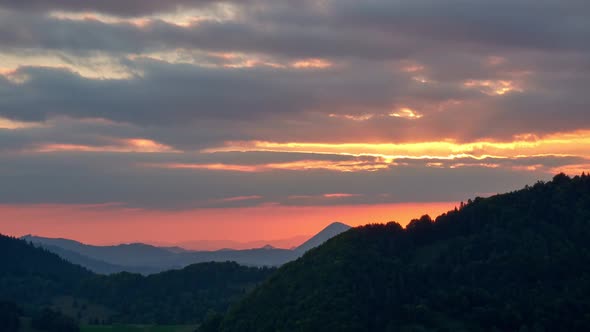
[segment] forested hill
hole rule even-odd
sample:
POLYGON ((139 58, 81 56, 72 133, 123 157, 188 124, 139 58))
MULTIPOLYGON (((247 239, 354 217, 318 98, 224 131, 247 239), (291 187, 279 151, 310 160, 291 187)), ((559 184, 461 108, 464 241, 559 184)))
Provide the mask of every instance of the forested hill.
POLYGON ((82 284, 78 293, 80 297, 92 300, 114 310, 116 314, 113 318, 116 322, 135 323, 181 324, 201 322, 210 312, 225 312, 231 304, 238 301, 249 291, 266 279, 276 269, 272 268, 261 268, 241 266, 234 262, 220 263, 214 262, 189 265, 181 270, 173 270, 145 276, 125 272, 106 276, 98 276, 82 284))
MULTIPOLYGON (((44 249, 36 247, 22 240, 0 235, 0 303, 7 301, 18 304, 30 314, 50 306, 55 306, 58 298, 68 297, 78 302, 110 309, 107 317, 102 313, 100 319, 112 322, 149 324, 153 323, 170 324, 199 323, 210 311, 225 312, 229 305, 241 298, 251 289, 264 280, 275 270, 270 268, 260 268, 240 266, 236 263, 201 263, 188 266, 181 270, 174 270, 146 276, 129 273, 122 273, 105 276, 95 274, 77 265, 72 264, 44 249)), ((99 319, 92 313, 80 313, 84 324, 99 319)))
POLYGON ((94 274, 77 265, 73 265, 56 255, 46 250, 35 247, 22 240, 0 235, 0 300, 12 300, 22 303, 38 303, 57 295, 70 295, 80 280, 90 277, 94 274))
POLYGON ((314 331, 590 331, 590 177, 584 175, 573 179, 561 174, 545 184, 541 182, 516 192, 485 198, 477 198, 456 210, 440 216, 433 222, 428 215, 413 221, 404 230, 399 224, 371 225, 350 230, 309 252, 300 259, 284 266, 264 284, 249 295, 226 315, 218 329, 211 328, 215 324, 205 324, 209 329, 227 332, 314 331))

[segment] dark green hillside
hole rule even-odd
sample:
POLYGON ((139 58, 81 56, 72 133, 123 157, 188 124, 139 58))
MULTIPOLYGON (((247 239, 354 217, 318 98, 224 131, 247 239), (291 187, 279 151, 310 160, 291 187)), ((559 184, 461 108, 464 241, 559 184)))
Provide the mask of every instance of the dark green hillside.
POLYGON ((152 323, 171 324, 194 323, 198 322, 210 312, 225 312, 229 305, 241 298, 246 292, 267 278, 274 269, 266 268, 244 267, 237 263, 202 263, 189 266, 181 270, 174 270, 146 276, 128 273, 121 273, 108 276, 98 276, 81 284, 79 294, 84 297, 96 301, 116 311, 115 321, 130 323, 152 323))
POLYGON ((0 300, 11 300, 19 303, 36 304, 46 302, 54 296, 72 293, 77 283, 81 280, 92 276, 93 274, 82 267, 69 263, 58 256, 43 249, 37 248, 29 244, 25 241, 0 235, 0 300))
POLYGON ((198 323, 210 312, 225 312, 230 304, 244 296, 246 292, 267 278, 275 269, 246 267, 233 263, 204 263, 192 265, 180 270, 169 271, 147 276, 137 274, 123 273, 107 276, 97 275, 77 265, 72 264, 45 250, 34 246, 25 241, 0 235, 0 301, 8 301, 18 304, 26 310, 25 315, 34 315, 49 307, 54 307, 86 323, 105 319, 105 312, 92 312, 98 307, 111 309, 113 315, 105 321, 150 324, 154 323, 173 324, 198 323), (65 302, 73 302, 66 306, 65 302))
POLYGON ((230 311, 223 320, 220 330, 225 332, 366 331, 590 331, 590 176, 571 178, 559 174, 549 183, 539 183, 516 192, 473 201, 432 221, 428 216, 412 221, 405 230, 396 223, 365 226, 348 231, 309 252, 302 258, 286 265, 230 311))

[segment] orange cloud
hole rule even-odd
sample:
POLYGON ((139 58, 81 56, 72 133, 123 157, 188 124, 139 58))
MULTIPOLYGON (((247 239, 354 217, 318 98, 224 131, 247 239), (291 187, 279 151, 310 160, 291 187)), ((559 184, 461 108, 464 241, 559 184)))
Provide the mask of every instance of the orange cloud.
POLYGON ((412 120, 419 119, 423 117, 423 115, 409 108, 401 108, 399 111, 388 114, 393 117, 403 118, 412 120))
POLYGON ((466 88, 477 88, 483 93, 490 95, 503 95, 507 93, 514 92, 522 92, 523 90, 520 83, 510 80, 470 80, 463 83, 466 88))
MULTIPOLYGON (((248 166, 248 171, 259 172, 276 169, 295 170, 321 169, 345 172, 372 171, 398 166, 408 165, 406 160, 427 160, 426 166, 442 168, 480 167, 491 168, 506 168, 518 171, 539 171, 549 173, 563 172, 574 175, 588 169, 590 162, 590 130, 583 130, 538 136, 534 134, 523 134, 515 136, 512 141, 503 141, 483 140, 471 142, 460 142, 450 139, 439 141, 392 143, 325 143, 291 142, 286 143, 262 141, 250 141, 228 142, 222 147, 203 150, 204 153, 237 151, 242 152, 253 152, 258 151, 292 153, 307 153, 337 155, 343 155, 353 157, 370 156, 374 158, 354 159, 350 161, 311 161, 307 160, 287 163, 248 166), (546 166, 540 163, 519 165, 518 160, 536 157, 572 157, 589 160, 589 163, 559 167, 546 166), (497 159, 496 163, 489 159, 497 159), (516 162, 509 163, 510 159, 516 162)), ((239 166, 219 166, 220 169, 235 170, 239 166)))
POLYGON ((321 69, 328 68, 332 66, 332 63, 326 60, 322 59, 313 58, 311 59, 305 59, 296 61, 291 64, 292 67, 299 69, 321 69))
POLYGON ((207 153, 236 151, 245 152, 259 151, 328 154, 336 154, 358 156, 368 155, 377 156, 390 161, 399 158, 447 159, 468 158, 482 159, 487 157, 506 158, 513 158, 550 155, 559 156, 576 156, 590 158, 590 130, 551 134, 541 137, 531 134, 516 136, 514 140, 505 142, 489 140, 483 140, 472 142, 460 142, 451 139, 427 142, 387 143, 325 143, 291 142, 286 143, 262 141, 244 141, 228 142, 223 146, 215 148, 206 149, 202 151, 207 153))
POLYGON ((199 169, 223 171, 252 172, 262 172, 274 170, 294 170, 298 171, 311 170, 329 170, 345 172, 362 171, 373 171, 389 167, 389 164, 385 162, 365 161, 361 160, 345 161, 311 160, 302 160, 300 161, 251 165, 243 165, 216 163, 212 164, 193 164, 173 163, 151 164, 144 164, 144 166, 150 167, 170 169, 199 169))
POLYGON ((184 169, 207 170, 226 171, 249 172, 258 172, 262 170, 256 165, 252 166, 246 165, 224 164, 222 163, 204 164, 197 164, 175 163, 167 163, 163 164, 144 164, 143 166, 149 167, 171 169, 184 169))
POLYGON ((15 69, 9 68, 4 68, 0 67, 0 75, 3 76, 8 76, 15 73, 15 69))
POLYGON ((343 198, 358 197, 362 195, 358 194, 340 193, 331 193, 329 194, 324 194, 323 197, 326 198, 343 198))
POLYGON ((126 139, 116 140, 115 145, 95 146, 72 144, 48 143, 40 145, 32 151, 45 153, 56 152, 107 152, 130 153, 173 153, 178 151, 167 145, 156 142, 152 140, 139 138, 135 138, 131 139, 126 139))
POLYGON ((357 160, 359 161, 346 161, 342 162, 336 161, 324 161, 305 160, 293 162, 268 164, 263 167, 270 169, 297 170, 302 170, 319 169, 332 170, 346 172, 358 171, 362 170, 369 171, 386 168, 388 164, 357 160))

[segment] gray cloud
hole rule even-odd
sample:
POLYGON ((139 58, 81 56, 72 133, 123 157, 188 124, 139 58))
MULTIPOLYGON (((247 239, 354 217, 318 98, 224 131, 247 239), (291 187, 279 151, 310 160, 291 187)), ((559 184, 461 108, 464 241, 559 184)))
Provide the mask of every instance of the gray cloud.
POLYGON ((141 61, 133 65, 145 75, 122 80, 97 80, 85 78, 66 70, 32 67, 21 68, 18 73, 30 79, 23 83, 12 83, 6 80, 0 82, 0 88, 10 97, 0 101, 2 108, 0 114, 23 120, 39 120, 51 115, 66 115, 74 117, 101 117, 118 121, 153 124, 183 123, 204 118, 230 118, 237 121, 268 114, 301 112, 313 108, 379 108, 391 100, 389 93, 397 83, 390 75, 380 72, 378 68, 362 68, 373 73, 370 80, 353 80, 354 76, 360 74, 354 69, 341 71, 331 70, 300 73, 295 70, 275 70, 271 68, 259 68, 239 70, 227 69, 214 69, 179 64, 175 65, 154 61, 141 61))
MULTIPOLYGON (((21 12, 17 14, 6 12, 2 15, 2 43, 72 50, 97 50, 115 52, 136 52, 149 49, 174 47, 193 48, 212 50, 263 53, 294 57, 324 57, 355 56, 368 59, 403 58, 461 48, 480 54, 511 50, 578 51, 589 52, 589 46, 585 39, 590 29, 588 18, 590 11, 585 1, 541 2, 528 0, 512 1, 473 1, 457 0, 442 2, 427 0, 394 2, 381 0, 359 2, 347 0, 327 1, 321 6, 311 1, 266 2, 253 0, 258 5, 246 4, 237 10, 238 15, 231 20, 201 20, 187 27, 176 26, 156 19, 142 27, 124 23, 106 24, 91 20, 78 21, 62 20, 21 12)), ((183 1, 149 1, 85 2, 71 1, 82 6, 97 4, 107 7, 137 7, 141 5, 155 10, 177 6, 183 1)), ((61 6, 60 2, 38 1, 47 6, 61 6)), ((185 1, 192 4, 204 1, 185 1)), ((220 1, 209 0, 205 3, 214 3, 220 1)))
POLYGON ((97 12, 120 16, 140 16, 158 13, 175 11, 182 8, 192 8, 206 6, 214 4, 230 3, 233 1, 219 0, 173 0, 169 1, 147 0, 127 0, 123 1, 109 0, 106 1, 100 0, 78 1, 74 0, 59 0, 55 1, 47 0, 21 0, 17 1, 7 0, 1 0, 0 7, 26 11, 53 11, 58 10, 76 12, 97 12))
POLYGON ((423 84, 412 81, 407 73, 388 72, 385 64, 362 63, 324 70, 304 71, 260 67, 240 69, 205 68, 192 65, 140 60, 127 63, 143 75, 127 79, 99 80, 86 78, 64 70, 23 66, 17 73, 29 78, 23 83, 0 79, 0 89, 5 97, 0 102, 0 115, 18 120, 37 121, 63 115, 78 118, 102 118, 144 126, 148 135, 168 144, 197 148, 227 140, 265 140, 286 141, 301 140, 314 141, 351 142, 367 139, 367 133, 380 140, 398 141, 418 137, 429 140, 443 137, 464 140, 492 137, 509 140, 512 135, 531 132, 544 133, 585 128, 590 124, 587 115, 588 96, 581 90, 590 83, 587 75, 568 72, 558 75, 535 73, 522 91, 500 96, 489 96, 479 92, 478 88, 465 88, 460 81, 423 84), (417 121, 382 116, 361 122, 338 118, 329 118, 328 114, 388 114, 400 107, 409 107, 426 116, 417 121), (468 119, 474 125, 457 128, 457 124, 468 119), (477 125, 491 122, 496 126, 477 125))
POLYGON ((199 170, 171 170, 137 166, 138 164, 162 162, 209 162, 213 160, 249 164, 255 160, 280 162, 297 159, 338 160, 345 158, 341 156, 298 155, 294 154, 231 154, 226 156, 157 154, 87 153, 48 153, 19 155, 3 154, 0 158, 0 178, 4 184, 0 190, 0 202, 7 204, 41 203, 88 204, 118 202, 128 206, 160 209, 181 208, 249 206, 265 203, 278 203, 286 205, 329 205, 375 203, 450 201, 464 200, 479 193, 494 193, 515 189, 539 179, 548 179, 552 174, 511 169, 507 166, 543 163, 549 166, 567 164, 578 160, 555 157, 549 157, 508 161, 494 160, 504 166, 494 169, 476 166, 480 161, 470 160, 473 166, 454 169, 448 167, 438 168, 425 166, 434 160, 413 160, 411 164, 373 172, 356 172, 348 173, 321 170, 295 171, 280 170, 257 173, 199 170), (349 193, 357 196, 338 198, 327 198, 321 196, 332 193, 349 193), (255 199, 238 201, 222 200, 246 196, 261 196, 255 199), (316 197, 306 201, 305 196, 316 197))

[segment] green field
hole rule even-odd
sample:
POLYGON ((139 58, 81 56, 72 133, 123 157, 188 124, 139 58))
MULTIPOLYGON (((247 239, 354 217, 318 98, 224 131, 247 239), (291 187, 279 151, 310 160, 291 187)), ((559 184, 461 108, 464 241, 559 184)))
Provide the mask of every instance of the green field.
POLYGON ((81 327, 81 332, 191 332, 195 331, 196 327, 195 325, 176 325, 166 326, 144 325, 87 325, 81 327))

